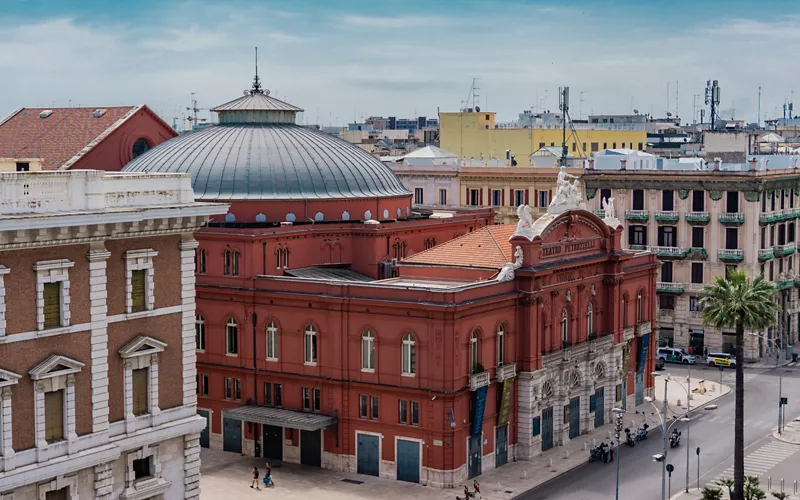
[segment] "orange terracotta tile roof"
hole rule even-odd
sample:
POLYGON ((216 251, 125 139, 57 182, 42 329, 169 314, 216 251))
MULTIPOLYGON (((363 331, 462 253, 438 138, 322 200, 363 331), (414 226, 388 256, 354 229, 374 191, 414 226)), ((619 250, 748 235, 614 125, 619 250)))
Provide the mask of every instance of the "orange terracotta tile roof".
POLYGON ((511 246, 508 240, 514 233, 516 229, 516 224, 504 224, 487 226, 404 259, 403 263, 485 268, 501 269, 508 262, 513 260, 511 246))
POLYGON ((111 106, 113 107, 21 108, 0 122, 0 157, 13 158, 43 158, 42 168, 48 170, 56 170, 68 164, 86 148, 115 129, 142 106, 111 106), (51 110, 52 114, 43 119, 39 116, 46 110, 51 110), (102 116, 94 117, 96 109, 104 109, 102 116))

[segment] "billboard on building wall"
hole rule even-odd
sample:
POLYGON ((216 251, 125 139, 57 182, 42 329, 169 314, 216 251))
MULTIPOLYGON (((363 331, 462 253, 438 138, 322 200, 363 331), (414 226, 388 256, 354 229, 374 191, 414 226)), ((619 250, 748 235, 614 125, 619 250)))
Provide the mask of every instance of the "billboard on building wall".
POLYGON ((512 400, 511 398, 513 390, 514 377, 503 380, 503 389, 500 413, 499 412, 498 426, 503 426, 507 424, 510 412, 510 408, 512 400))
POLYGON ((475 413, 473 421, 472 436, 481 436, 482 432, 482 426, 484 417, 486 401, 487 386, 484 386, 477 389, 476 394, 476 398, 475 413))
POLYGON ((650 334, 643 334, 640 338, 640 344, 638 353, 637 366, 637 373, 641 373, 643 372, 649 348, 649 340, 650 334))

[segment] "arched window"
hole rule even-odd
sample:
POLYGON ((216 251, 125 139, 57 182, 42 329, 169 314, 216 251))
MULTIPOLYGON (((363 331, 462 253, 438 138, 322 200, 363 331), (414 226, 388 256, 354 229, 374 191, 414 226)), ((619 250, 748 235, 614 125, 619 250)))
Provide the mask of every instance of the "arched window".
POLYGON ((470 370, 470 374, 478 373, 483 370, 480 369, 479 352, 479 335, 477 331, 473 331, 470 338, 469 355, 470 370))
POLYGON ((568 312, 566 308, 562 309, 561 322, 561 329, 562 343, 565 347, 569 342, 569 329, 568 320, 569 322, 568 312))
POLYGON ((313 325, 308 325, 305 329, 305 338, 304 361, 307 364, 316 364, 317 360, 317 333, 313 325))
POLYGON ((415 342, 413 336, 410 334, 405 334, 402 340, 402 357, 401 361, 402 367, 402 375, 411 376, 415 375, 416 371, 415 361, 416 362, 415 342))
POLYGON ((288 248, 281 246, 276 249, 276 269, 285 269, 289 267, 288 264, 289 252, 288 248))
POLYGON ((398 239, 394 242, 393 246, 394 258, 399 259, 403 259, 405 256, 405 243, 398 239))
POLYGON ((195 325, 196 335, 196 349, 199 351, 204 351, 205 349, 206 338, 204 318, 200 315, 196 315, 195 325))
POLYGON ((627 301, 625 296, 622 297, 621 306, 621 320, 622 326, 623 328, 627 327, 627 320, 626 316, 627 306, 627 301))
POLYGON ((132 147, 132 153, 134 159, 141 155, 148 151, 150 147, 149 143, 144 138, 138 138, 134 143, 132 147))
POLYGON ((270 321, 267 325, 266 330, 266 337, 267 335, 266 344, 266 359, 272 361, 278 361, 278 330, 277 326, 274 322, 270 321))
POLYGON ((637 297, 637 324, 642 322, 644 318, 643 301, 643 296, 641 291, 639 291, 637 297))
POLYGON ((235 250, 232 254, 232 275, 235 276, 239 276, 239 264, 240 252, 236 251, 235 250))
POLYGON ((374 371, 375 367, 375 342, 374 334, 369 331, 365 331, 362 335, 362 350, 361 354, 362 360, 362 371, 374 371))
POLYGON ((224 275, 229 276, 231 275, 232 261, 232 253, 229 249, 224 252, 224 275))
POLYGON ((587 317, 587 335, 591 336, 595 333, 594 330, 594 315, 593 306, 591 302, 588 304, 587 317))
POLYGON ((206 274, 206 253, 205 249, 199 249, 196 256, 196 272, 200 274, 206 274))
POLYGON ((236 320, 232 318, 229 318, 226 324, 226 348, 228 354, 238 354, 238 326, 236 320))
POLYGON ((504 325, 499 325, 497 333, 497 367, 504 365, 504 354, 505 344, 504 339, 505 329, 504 325))

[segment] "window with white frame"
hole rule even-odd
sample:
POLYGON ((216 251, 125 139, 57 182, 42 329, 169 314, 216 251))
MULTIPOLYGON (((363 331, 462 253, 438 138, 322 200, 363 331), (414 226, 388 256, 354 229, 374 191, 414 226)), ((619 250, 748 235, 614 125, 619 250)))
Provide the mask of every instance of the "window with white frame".
POLYGON ((37 330, 43 330, 70 326, 70 283, 68 269, 72 267, 74 263, 65 259, 42 261, 38 262, 32 267, 37 274, 37 330))
POLYGON ((362 371, 366 371, 371 372, 375 370, 375 339, 374 334, 368 330, 362 334, 362 347, 361 351, 362 363, 362 371))
POLYGON ((278 345, 278 328, 275 322, 271 321, 267 323, 266 332, 266 359, 272 361, 277 361, 279 356, 278 345))
POLYGON ((539 191, 538 196, 539 196, 538 205, 540 207, 546 207, 548 206, 550 201, 549 199, 549 195, 550 195, 549 191, 539 191))
POLYGON ((205 249, 200 248, 197 252, 197 256, 196 271, 199 274, 205 274, 207 269, 207 255, 205 249))
POLYGON ((439 189, 439 205, 443 205, 441 206, 447 205, 447 190, 445 189, 439 189))
POLYGON ((152 249, 142 249, 140 250, 130 250, 126 252, 124 256, 126 261, 126 313, 130 313, 141 312, 147 310, 153 310, 155 305, 154 284, 154 270, 153 259, 159 253, 152 249))
POLYGON ((523 190, 514 190, 514 203, 517 207, 525 204, 525 191, 523 190))
POLYGON ((127 454, 126 459, 125 488, 121 497, 133 499, 158 498, 169 489, 171 482, 162 477, 162 467, 158 445, 145 445, 141 449, 127 454))
POLYGON ((238 324, 234 318, 229 318, 226 324, 226 350, 227 354, 232 355, 238 355, 238 324))
POLYGON ((414 376, 416 372, 416 349, 414 337, 410 334, 405 334, 402 339, 402 348, 401 365, 402 375, 409 376, 414 376))
POLYGON ((227 400, 233 399, 233 379, 231 378, 226 377, 224 380, 224 399, 229 399, 227 400))
POLYGON ((13 455, 12 440, 12 386, 17 384, 21 376, 12 372, 0 369, 0 459, 13 455))
MULTIPOLYGON (((5 287, 4 276, 10 272, 10 269, 4 266, 0 265, 0 337, 3 337, 5 335, 6 325, 6 314, 5 299, 6 291, 5 287)), ((1 449, 0 453, 2 453, 1 449)))
MULTIPOLYGON (((40 449, 46 448, 51 443, 65 440, 71 443, 77 439, 76 428, 76 406, 75 383, 74 375, 80 372, 85 365, 79 361, 58 355, 51 355, 30 371, 30 376, 34 383, 34 403, 35 437, 36 447, 40 449)), ((68 453, 68 448, 64 448, 64 453, 68 453)))
POLYGON ((497 332, 497 367, 504 365, 505 333, 505 329, 504 325, 499 325, 497 332))
POLYGON ((124 361, 123 365, 124 413, 129 431, 136 430, 135 421, 137 417, 148 415, 156 415, 160 413, 159 403, 159 383, 158 354, 164 351, 167 344, 148 336, 139 335, 132 341, 120 349, 119 354, 124 361))
POLYGON ((470 338, 469 353, 469 364, 470 374, 478 373, 479 369, 479 334, 477 331, 473 331, 470 338))
POLYGON ((568 312, 566 308, 562 309, 561 326, 562 343, 567 344, 569 341, 569 326, 568 324, 569 320, 568 316, 568 312))
POLYGON ((239 270, 240 252, 237 251, 233 251, 232 258, 232 275, 235 276, 239 276, 239 270))
POLYGON ((637 296, 637 323, 638 323, 642 322, 644 317, 643 308, 643 296, 641 291, 640 290, 637 296))
POLYGON ((289 252, 288 248, 284 246, 281 246, 276 249, 276 269, 287 269, 288 267, 289 256, 289 252))
MULTIPOLYGON (((36 499, 43 500, 77 499, 79 494, 78 489, 78 474, 74 474, 69 476, 58 475, 49 482, 37 484, 37 494, 36 499)), ((10 495, 0 495, 0 499, 5 500, 13 500, 14 496, 12 492, 10 495)))
POLYGON ((202 315, 196 315, 195 323, 196 341, 196 350, 201 351, 205 351, 206 337, 205 322, 202 315))
POLYGON ((592 303, 591 302, 588 304, 587 317, 587 335, 591 335, 595 333, 594 330, 594 312, 592 303))
POLYGON ((416 187, 418 188, 414 188, 414 203, 417 204, 423 204, 424 202, 424 193, 423 188, 416 187))
POLYGON ((305 328, 304 341, 304 360, 305 364, 316 364, 317 360, 317 332, 313 325, 309 325, 305 328))
POLYGON ((224 253, 224 275, 229 276, 231 275, 232 263, 232 251, 227 249, 224 253))

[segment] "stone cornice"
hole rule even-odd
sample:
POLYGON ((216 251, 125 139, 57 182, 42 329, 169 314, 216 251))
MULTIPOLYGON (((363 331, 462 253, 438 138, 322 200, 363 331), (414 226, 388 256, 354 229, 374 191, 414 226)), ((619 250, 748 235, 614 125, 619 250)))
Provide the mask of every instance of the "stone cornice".
POLYGON ((616 171, 612 173, 602 171, 592 172, 585 171, 582 177, 587 190, 604 188, 619 189, 693 190, 714 191, 738 191, 755 194, 753 202, 757 200, 757 193, 779 189, 789 189, 793 188, 800 194, 800 172, 791 171, 773 175, 764 175, 763 171, 717 172, 669 171, 627 171, 623 173, 616 171))

